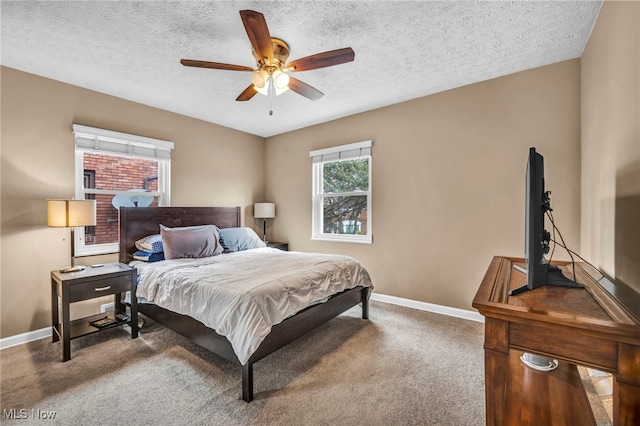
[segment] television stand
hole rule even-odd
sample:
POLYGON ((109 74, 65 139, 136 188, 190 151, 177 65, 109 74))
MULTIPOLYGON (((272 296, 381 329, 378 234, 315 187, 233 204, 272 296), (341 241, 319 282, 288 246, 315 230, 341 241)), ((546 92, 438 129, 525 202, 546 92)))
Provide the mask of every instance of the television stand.
MULTIPOLYGON (((547 278, 546 283, 539 286, 534 287, 534 289, 545 285, 575 288, 585 288, 585 286, 564 276, 561 269, 552 264, 547 264, 547 278)), ((514 296, 527 290, 531 290, 526 283, 525 284, 509 291, 509 296, 514 296)), ((514 264, 513 268, 525 274, 526 274, 526 269, 514 264)))
MULTIPOLYGON (((509 290, 520 286, 527 280, 524 274, 514 272, 513 264, 524 265, 524 258, 493 257, 472 304, 485 318, 485 376, 486 424, 493 426, 564 425, 569 424, 594 425, 595 421, 575 365, 587 366, 613 374, 613 426, 640 425, 640 316, 633 309, 640 301, 638 293, 628 296, 624 303, 615 296, 619 289, 607 289, 599 282, 597 272, 584 264, 576 263, 576 279, 585 285, 586 291, 578 291, 565 287, 547 286, 543 290, 526 292, 518 297, 509 297, 509 290), (528 368, 520 360, 523 351, 559 360, 559 369, 546 372, 528 368)), ((566 262, 554 262, 566 271, 571 266, 566 262)))

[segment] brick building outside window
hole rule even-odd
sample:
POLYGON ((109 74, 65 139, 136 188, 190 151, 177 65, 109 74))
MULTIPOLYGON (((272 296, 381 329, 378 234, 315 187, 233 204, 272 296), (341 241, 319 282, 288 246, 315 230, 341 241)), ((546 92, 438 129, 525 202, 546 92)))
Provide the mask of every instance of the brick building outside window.
MULTIPOLYGON (((138 158, 131 158, 100 154, 84 153, 85 189, 94 189, 124 191, 136 190, 154 192, 158 191, 158 166, 157 161, 138 158)), ((96 226, 85 228, 85 245, 113 243, 118 243, 118 221, 117 198, 114 206, 114 198, 118 195, 106 194, 87 194, 86 198, 96 199, 96 226)), ((153 200, 149 206, 154 207, 158 206, 157 196, 153 196, 153 200)))

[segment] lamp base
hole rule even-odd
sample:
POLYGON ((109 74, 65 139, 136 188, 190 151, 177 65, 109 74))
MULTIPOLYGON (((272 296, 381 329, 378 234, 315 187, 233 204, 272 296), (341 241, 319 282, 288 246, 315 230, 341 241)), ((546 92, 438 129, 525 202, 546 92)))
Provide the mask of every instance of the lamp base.
POLYGON ((263 219, 263 240, 266 244, 267 241, 266 236, 266 219, 263 219))
POLYGON ((85 269, 85 266, 79 265, 78 266, 74 266, 62 269, 58 272, 65 273, 76 272, 81 271, 85 269))

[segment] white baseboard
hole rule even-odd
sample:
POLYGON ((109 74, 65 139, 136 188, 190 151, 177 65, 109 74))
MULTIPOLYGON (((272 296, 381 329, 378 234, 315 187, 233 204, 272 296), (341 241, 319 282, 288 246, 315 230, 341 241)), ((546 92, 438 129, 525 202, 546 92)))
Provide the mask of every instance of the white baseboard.
POLYGON ((484 323, 484 317, 477 312, 456 308, 424 302, 376 293, 374 292, 371 296, 371 300, 383 302, 411 308, 460 318, 484 323))
POLYGON ((44 338, 48 338, 52 336, 52 331, 51 327, 46 327, 41 329, 28 332, 0 339, 0 350, 26 343, 44 338))
MULTIPOLYGON (((392 296, 375 293, 371 294, 371 300, 383 302, 425 311, 456 317, 479 322, 484 322, 484 317, 477 312, 423 302, 392 296)), ((0 339, 0 350, 14 346, 45 338, 52 337, 52 330, 50 326, 40 329, 0 339)), ((111 304, 104 304, 101 308, 108 310, 111 304)))

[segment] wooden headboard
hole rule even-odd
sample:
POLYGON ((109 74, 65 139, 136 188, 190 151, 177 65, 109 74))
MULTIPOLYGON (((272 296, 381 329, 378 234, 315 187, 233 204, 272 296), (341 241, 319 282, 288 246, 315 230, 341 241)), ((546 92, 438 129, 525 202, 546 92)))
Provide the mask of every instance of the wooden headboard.
POLYGON ((213 224, 221 228, 239 227, 241 219, 239 207, 121 207, 119 214, 119 262, 128 263, 132 260, 132 254, 137 250, 134 242, 143 237, 160 232, 159 224, 171 227, 191 226, 213 224))

